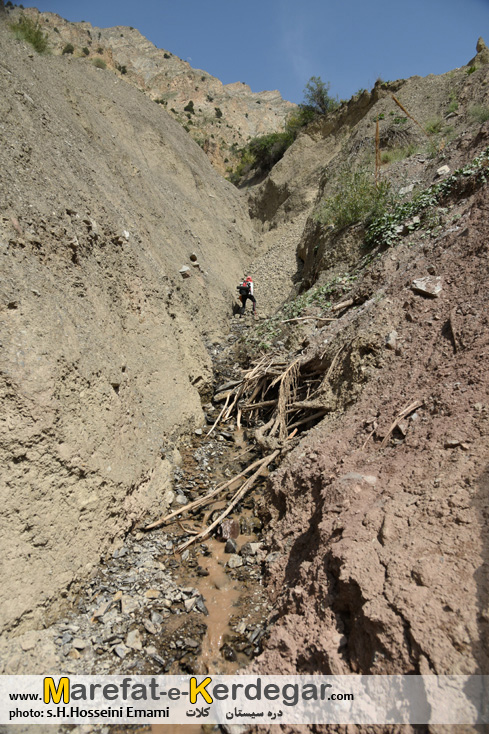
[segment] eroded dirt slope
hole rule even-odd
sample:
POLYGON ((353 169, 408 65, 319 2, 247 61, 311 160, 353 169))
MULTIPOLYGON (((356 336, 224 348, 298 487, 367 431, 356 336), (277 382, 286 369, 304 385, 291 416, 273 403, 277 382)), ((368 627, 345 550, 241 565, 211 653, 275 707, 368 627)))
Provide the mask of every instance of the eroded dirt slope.
POLYGON ((27 625, 41 623, 41 605, 54 600, 58 607, 74 579, 88 572, 113 539, 156 501, 164 503, 176 434, 203 421, 200 397, 209 387, 212 366, 205 346, 220 331, 245 260, 253 251, 253 235, 237 191, 213 170, 204 154, 176 122, 138 91, 108 72, 55 57, 40 57, 22 43, 13 41, 3 21, 0 30, 1 127, 0 170, 1 318, 2 467, 2 624, 12 626, 22 617, 27 625))
MULTIPOLYGON (((278 619, 253 670, 262 673, 478 674, 488 672, 488 587, 487 583, 489 494, 488 474, 489 386, 486 367, 489 345, 487 314, 489 203, 487 184, 475 193, 467 192, 449 201, 435 230, 409 233, 394 247, 379 252, 349 291, 338 298, 353 301, 332 324, 304 328, 303 360, 328 374, 321 389, 329 413, 290 454, 270 481, 266 503, 271 503, 267 550, 278 553, 268 579, 278 619), (436 298, 422 292, 414 282, 426 278, 442 287, 436 298)), ((468 159, 488 142, 487 124, 464 149, 468 159)))

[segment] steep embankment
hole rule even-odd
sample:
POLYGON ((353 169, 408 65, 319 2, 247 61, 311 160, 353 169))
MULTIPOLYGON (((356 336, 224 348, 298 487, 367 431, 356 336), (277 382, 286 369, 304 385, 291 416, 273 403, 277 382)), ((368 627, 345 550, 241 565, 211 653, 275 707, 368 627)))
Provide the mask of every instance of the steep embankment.
POLYGON ((344 170, 373 160, 376 118, 380 118, 383 181, 389 181, 402 203, 439 182, 440 197, 426 196, 426 205, 394 221, 390 240, 365 247, 365 227, 359 224, 338 231, 309 218, 298 252, 303 261, 303 284, 317 286, 295 308, 294 315, 305 319, 284 325, 283 316, 257 327, 290 365, 296 359, 304 393, 310 380, 315 409, 326 416, 308 433, 271 478, 264 504, 268 527, 268 582, 276 621, 252 670, 262 673, 485 674, 489 668, 487 579, 489 495, 489 382, 486 365, 489 343, 487 314, 489 209, 487 174, 489 123, 488 67, 478 58, 474 68, 463 68, 446 75, 380 85, 313 129, 292 146, 265 182, 252 192, 252 211, 277 244, 299 208, 306 216, 322 196, 333 192, 344 170), (429 139, 416 123, 398 112, 392 92, 429 133, 429 139), (313 167, 303 166, 305 151, 317 156, 313 167), (296 164, 300 179, 290 175, 296 164), (461 165, 467 168, 450 178, 461 165))
POLYGON ((1 318, 2 467, 2 623, 9 628, 21 618, 29 624, 40 621, 40 605, 59 599, 79 575, 87 573, 111 542, 154 502, 161 502, 169 486, 174 434, 203 421, 199 395, 208 389, 212 367, 205 346, 220 331, 238 277, 253 248, 253 235, 238 193, 213 170, 203 152, 161 108, 112 73, 62 57, 40 57, 22 43, 13 41, 4 22, 0 29, 1 128, 0 168, 1 318))

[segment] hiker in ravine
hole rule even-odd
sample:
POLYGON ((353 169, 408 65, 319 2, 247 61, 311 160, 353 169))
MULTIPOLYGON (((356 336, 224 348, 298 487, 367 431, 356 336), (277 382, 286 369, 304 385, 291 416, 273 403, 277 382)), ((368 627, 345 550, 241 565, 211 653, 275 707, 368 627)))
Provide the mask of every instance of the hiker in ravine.
POLYGON ((245 313, 246 303, 247 300, 250 299, 252 303, 252 311, 254 316, 256 312, 256 300, 253 294, 253 283, 252 279, 249 275, 237 287, 239 293, 239 297, 242 305, 240 311, 241 316, 245 313))

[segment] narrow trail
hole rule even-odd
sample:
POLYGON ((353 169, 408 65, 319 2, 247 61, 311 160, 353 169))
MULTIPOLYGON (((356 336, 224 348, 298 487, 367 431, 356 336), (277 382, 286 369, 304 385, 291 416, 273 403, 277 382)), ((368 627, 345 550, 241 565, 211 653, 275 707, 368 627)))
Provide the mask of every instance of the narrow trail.
POLYGON ((259 317, 267 317, 273 314, 279 307, 295 290, 301 265, 296 256, 296 250, 302 234, 307 217, 307 213, 302 213, 289 223, 283 224, 280 228, 274 229, 260 235, 259 251, 264 253, 260 255, 249 265, 249 273, 253 278, 255 286, 255 295, 257 299, 257 309, 259 317))

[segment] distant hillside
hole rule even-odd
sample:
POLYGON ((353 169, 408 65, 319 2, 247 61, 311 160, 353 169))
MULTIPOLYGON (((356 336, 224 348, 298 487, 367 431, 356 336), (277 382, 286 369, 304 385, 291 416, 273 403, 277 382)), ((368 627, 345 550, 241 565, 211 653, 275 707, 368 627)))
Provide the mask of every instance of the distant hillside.
POLYGON ((119 26, 105 29, 94 27, 88 22, 72 23, 53 13, 41 13, 35 8, 22 9, 16 7, 7 9, 9 18, 15 21, 23 13, 39 21, 43 30, 47 34, 52 52, 79 63, 100 63, 143 91, 152 99, 163 106, 181 123, 204 150, 215 167, 224 175, 236 160, 236 150, 244 146, 250 138, 282 130, 288 114, 297 106, 283 99, 278 91, 252 92, 249 86, 242 82, 223 85, 220 80, 201 70, 192 68, 189 64, 167 50, 157 48, 135 28, 119 26))

